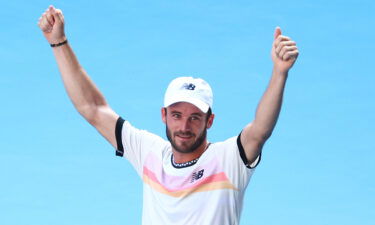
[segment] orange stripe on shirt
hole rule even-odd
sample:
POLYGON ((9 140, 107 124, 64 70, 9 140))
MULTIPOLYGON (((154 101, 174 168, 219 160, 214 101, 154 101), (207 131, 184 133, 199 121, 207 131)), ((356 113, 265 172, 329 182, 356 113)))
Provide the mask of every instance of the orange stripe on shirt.
POLYGON ((195 184, 188 187, 183 187, 179 189, 175 190, 171 190, 166 187, 159 182, 155 177, 151 171, 144 171, 143 181, 146 183, 152 188, 156 190, 161 193, 166 194, 173 197, 184 197, 193 193, 200 192, 222 189, 226 189, 239 190, 232 185, 226 176, 223 172, 221 173, 212 175, 195 184))

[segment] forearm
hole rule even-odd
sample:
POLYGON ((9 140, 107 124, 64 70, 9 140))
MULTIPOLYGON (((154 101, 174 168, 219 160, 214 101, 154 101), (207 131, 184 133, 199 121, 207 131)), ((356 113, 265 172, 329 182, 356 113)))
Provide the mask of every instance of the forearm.
POLYGON ((256 112, 255 119, 244 128, 241 134, 241 142, 244 148, 247 160, 251 163, 255 161, 260 153, 265 142, 271 135, 275 126, 281 109, 285 85, 288 76, 288 72, 293 65, 297 58, 299 53, 295 42, 290 39, 289 37, 281 35, 281 29, 277 27, 274 34, 274 41, 272 46, 271 55, 274 64, 271 78, 267 88, 262 97, 258 105, 256 112))
POLYGON ((80 65, 72 49, 69 44, 65 44, 65 45, 53 48, 53 52, 55 56, 61 75, 65 88, 69 96, 75 107, 87 120, 91 120, 96 115, 94 115, 98 107, 101 106, 106 105, 106 102, 103 96, 95 85, 91 80, 85 71, 80 65))
POLYGON ((282 104, 283 94, 288 74, 285 72, 281 72, 274 68, 273 69, 272 76, 268 86, 259 103, 256 111, 256 115, 253 123, 254 131, 257 137, 264 139, 268 139, 272 132, 276 124, 281 108, 282 104))

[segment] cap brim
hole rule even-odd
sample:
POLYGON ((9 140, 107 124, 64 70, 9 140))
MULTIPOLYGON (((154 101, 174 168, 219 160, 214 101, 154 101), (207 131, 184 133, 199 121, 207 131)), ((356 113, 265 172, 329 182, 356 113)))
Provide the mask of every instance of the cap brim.
POLYGON ((198 99, 186 97, 187 96, 176 96, 174 97, 169 99, 169 101, 164 102, 164 107, 167 107, 173 104, 180 102, 186 102, 192 104, 198 108, 204 113, 207 113, 209 108, 209 105, 206 103, 198 99))

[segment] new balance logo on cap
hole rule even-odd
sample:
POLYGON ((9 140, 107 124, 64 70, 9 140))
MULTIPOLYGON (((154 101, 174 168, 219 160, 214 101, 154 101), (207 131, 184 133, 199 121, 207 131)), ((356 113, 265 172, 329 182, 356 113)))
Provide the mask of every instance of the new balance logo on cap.
POLYGON ((173 80, 172 80, 167 89, 165 94, 164 101, 164 107, 167 107, 175 103, 180 102, 185 102, 190 103, 194 105, 199 108, 202 112, 207 113, 208 109, 212 108, 213 100, 213 96, 211 88, 208 83, 203 80, 199 78, 187 77, 179 77, 173 80))
POLYGON ((187 84, 189 83, 185 83, 184 85, 183 83, 183 88, 189 90, 194 90, 196 86, 193 84, 191 83, 187 84))

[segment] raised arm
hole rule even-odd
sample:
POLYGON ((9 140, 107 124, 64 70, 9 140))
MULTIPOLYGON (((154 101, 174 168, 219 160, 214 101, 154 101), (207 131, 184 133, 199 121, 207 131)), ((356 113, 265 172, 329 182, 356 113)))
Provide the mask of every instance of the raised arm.
POLYGON ((243 129, 241 136, 241 142, 243 146, 249 163, 254 162, 260 153, 263 146, 267 139, 270 137, 275 126, 280 112, 285 84, 288 76, 288 71, 293 65, 297 58, 299 53, 295 42, 290 39, 289 37, 281 35, 281 30, 278 26, 275 31, 273 44, 271 54, 274 65, 270 82, 257 107, 255 119, 243 129))
POLYGON ((65 88, 70 98, 78 112, 91 124, 116 148, 115 130, 115 126, 118 116, 109 106, 106 102, 103 96, 93 82, 79 63, 69 43, 63 44, 67 41, 64 30, 64 17, 62 11, 51 6, 42 15, 39 19, 38 24, 48 42, 51 44, 57 44, 58 46, 52 48, 60 71, 65 88))

